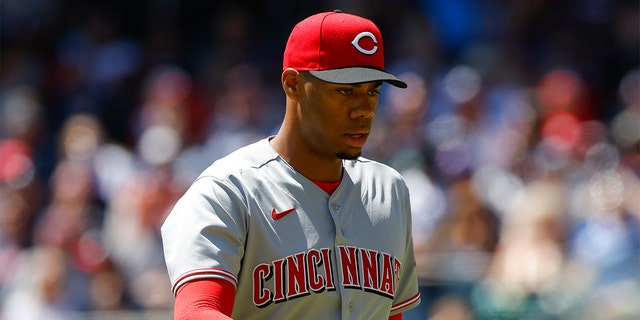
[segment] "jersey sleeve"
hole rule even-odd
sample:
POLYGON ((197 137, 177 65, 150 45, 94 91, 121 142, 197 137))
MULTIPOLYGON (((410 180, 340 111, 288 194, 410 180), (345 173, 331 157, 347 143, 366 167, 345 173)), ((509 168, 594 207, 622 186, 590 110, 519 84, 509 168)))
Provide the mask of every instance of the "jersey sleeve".
POLYGON ((236 187, 222 180, 208 176, 198 178, 177 202, 163 224, 161 230, 165 259, 174 295, 183 283, 199 279, 224 279, 237 286, 237 277, 244 252, 244 246, 246 227, 246 208, 236 187))
POLYGON ((413 246, 411 218, 411 209, 408 190, 406 185, 402 184, 402 191, 401 195, 405 209, 402 213, 407 222, 406 239, 406 244, 404 256, 403 266, 398 280, 397 293, 392 306, 390 313, 392 315, 398 314, 413 308, 417 306, 420 302, 420 296, 417 279, 415 258, 413 246))

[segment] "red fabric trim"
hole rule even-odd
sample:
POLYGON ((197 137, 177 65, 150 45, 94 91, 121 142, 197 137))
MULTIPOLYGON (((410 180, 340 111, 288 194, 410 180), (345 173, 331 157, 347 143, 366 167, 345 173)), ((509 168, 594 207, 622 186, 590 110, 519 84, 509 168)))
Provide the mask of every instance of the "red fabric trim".
POLYGON ((233 308, 235 297, 235 288, 233 284, 226 280, 220 279, 204 279, 187 282, 178 289, 174 306, 174 319, 179 320, 193 320, 230 319, 233 308))
POLYGON ((402 313, 398 313, 400 314, 393 315, 389 317, 389 320, 402 320, 402 313))
POLYGON ((420 292, 418 292, 411 298, 402 302, 392 306, 391 310, 393 313, 393 311, 401 309, 407 306, 411 305, 415 303, 419 303, 420 301, 420 292))

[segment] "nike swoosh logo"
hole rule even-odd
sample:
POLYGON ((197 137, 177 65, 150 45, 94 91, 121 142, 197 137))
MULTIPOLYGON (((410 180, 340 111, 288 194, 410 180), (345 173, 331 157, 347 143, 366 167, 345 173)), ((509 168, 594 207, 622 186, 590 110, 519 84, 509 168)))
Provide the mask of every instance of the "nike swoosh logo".
POLYGON ((277 212, 275 208, 272 209, 271 214, 271 215, 274 220, 278 220, 282 218, 286 215, 294 211, 295 209, 295 207, 281 212, 277 212))

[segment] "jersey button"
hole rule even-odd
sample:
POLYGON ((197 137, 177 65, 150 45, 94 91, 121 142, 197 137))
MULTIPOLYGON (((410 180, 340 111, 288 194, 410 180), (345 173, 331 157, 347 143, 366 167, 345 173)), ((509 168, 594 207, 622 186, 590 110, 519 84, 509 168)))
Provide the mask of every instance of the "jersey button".
POLYGON ((349 303, 349 311, 353 311, 353 304, 351 300, 349 303))
POLYGON ((340 206, 339 205, 334 203, 332 206, 334 210, 339 210, 340 206))

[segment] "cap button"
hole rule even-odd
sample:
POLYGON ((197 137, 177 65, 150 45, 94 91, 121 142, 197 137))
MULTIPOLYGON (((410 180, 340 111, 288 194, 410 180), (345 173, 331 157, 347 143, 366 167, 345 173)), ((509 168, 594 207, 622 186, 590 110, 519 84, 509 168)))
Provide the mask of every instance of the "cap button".
POLYGON ((334 10, 333 11, 333 12, 338 13, 342 13, 342 10, 336 9, 334 10))

